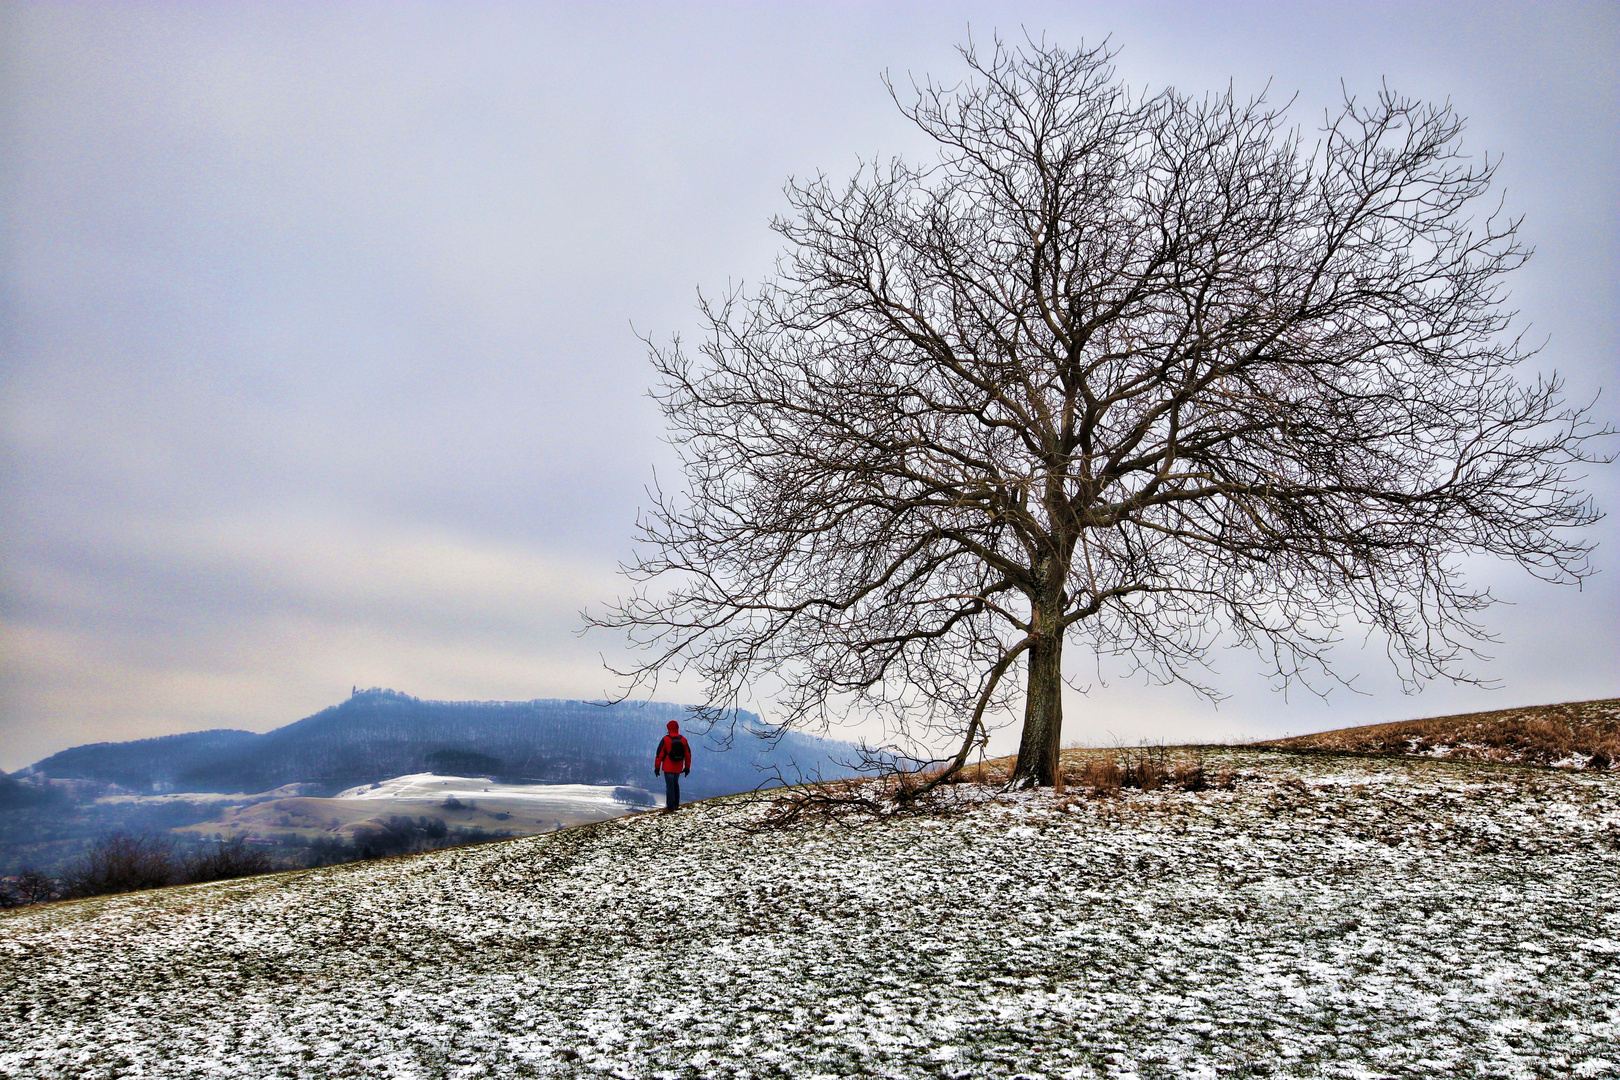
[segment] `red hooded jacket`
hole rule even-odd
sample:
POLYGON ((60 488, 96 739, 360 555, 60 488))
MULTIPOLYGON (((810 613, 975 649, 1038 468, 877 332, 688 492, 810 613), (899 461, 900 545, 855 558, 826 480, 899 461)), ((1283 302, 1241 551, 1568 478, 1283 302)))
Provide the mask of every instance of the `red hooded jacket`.
POLYGON ((655 770, 666 773, 689 772, 691 767, 691 749, 686 739, 680 733, 677 721, 668 721, 668 733, 659 743, 655 759, 655 770))

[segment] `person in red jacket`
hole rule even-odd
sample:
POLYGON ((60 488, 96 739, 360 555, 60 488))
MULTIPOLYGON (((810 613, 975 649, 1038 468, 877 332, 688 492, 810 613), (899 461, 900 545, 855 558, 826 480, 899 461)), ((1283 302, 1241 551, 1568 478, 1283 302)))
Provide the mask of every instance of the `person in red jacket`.
POLYGON ((673 720, 668 722, 668 734, 660 741, 655 758, 655 775, 662 773, 666 786, 666 801, 665 814, 673 813, 679 805, 679 778, 683 775, 689 775, 691 770, 691 749, 686 739, 679 732, 679 724, 673 720))

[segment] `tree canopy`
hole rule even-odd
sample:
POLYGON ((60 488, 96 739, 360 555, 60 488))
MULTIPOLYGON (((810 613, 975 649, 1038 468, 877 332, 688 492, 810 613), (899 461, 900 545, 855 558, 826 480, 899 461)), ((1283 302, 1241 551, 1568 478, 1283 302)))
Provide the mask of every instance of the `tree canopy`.
POLYGON ((921 83, 900 111, 938 145, 937 162, 865 164, 850 181, 790 181, 791 213, 773 222, 786 247, 772 278, 700 305, 706 332, 694 352, 679 339, 652 347, 660 400, 685 471, 682 491, 657 491, 640 524, 634 592, 591 621, 628 630, 639 647, 633 685, 675 668, 700 674, 718 711, 768 684, 784 728, 876 711, 899 740, 960 739, 959 768, 992 710, 1024 705, 1018 778, 1052 784, 1061 734, 1064 643, 1215 695, 1200 667, 1217 640, 1248 645, 1280 684, 1332 685, 1332 645, 1346 625, 1378 630, 1402 679, 1464 678, 1490 596, 1462 574, 1465 555, 1497 555, 1551 581, 1574 582, 1589 570, 1579 528, 1597 517, 1574 472, 1594 433, 1582 410, 1565 405, 1556 377, 1519 378, 1530 352, 1515 335, 1504 279, 1528 257, 1515 220, 1487 201, 1495 164, 1464 153, 1460 116, 1382 88, 1370 101, 1350 97, 1309 137, 1262 97, 1133 92, 1116 77, 1108 49, 997 45, 961 50, 970 74, 962 84, 921 83))

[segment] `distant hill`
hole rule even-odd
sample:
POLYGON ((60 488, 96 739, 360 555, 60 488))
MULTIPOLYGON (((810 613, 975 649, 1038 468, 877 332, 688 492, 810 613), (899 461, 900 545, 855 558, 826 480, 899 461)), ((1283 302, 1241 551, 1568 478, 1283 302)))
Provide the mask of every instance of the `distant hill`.
POLYGON ((1255 746, 1285 750, 1429 757, 1598 769, 1620 768, 1620 699, 1601 700, 1515 708, 1363 726, 1263 742, 1255 746))
MULTIPOLYGON (((652 780, 652 755, 669 719, 686 723, 689 714, 684 706, 658 703, 601 705, 582 701, 458 702, 424 700, 390 690, 370 689, 304 719, 264 734, 220 730, 120 743, 99 743, 72 748, 36 762, 29 771, 46 777, 114 783, 135 791, 260 792, 291 783, 313 784, 330 792, 399 775, 433 772, 545 783, 646 784, 652 780)), ((773 747, 747 733, 761 729, 757 715, 739 712, 735 744, 724 751, 691 731, 695 768, 685 787, 693 798, 753 789, 767 776, 758 766, 780 767, 785 774, 847 775, 839 763, 853 757, 849 745, 790 732, 773 747)))
POLYGON ((249 731, 226 729, 212 730, 114 743, 108 742, 87 744, 65 750, 31 766, 32 770, 55 778, 91 780, 118 785, 140 791, 159 789, 170 780, 176 767, 218 758, 261 737, 249 731))

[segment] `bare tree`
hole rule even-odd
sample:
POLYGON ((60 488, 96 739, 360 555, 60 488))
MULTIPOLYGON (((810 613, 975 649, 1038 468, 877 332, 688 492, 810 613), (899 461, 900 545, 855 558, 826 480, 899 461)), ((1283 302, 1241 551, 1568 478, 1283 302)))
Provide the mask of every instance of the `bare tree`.
POLYGON ((0 879, 0 909, 45 902, 59 898, 59 885, 54 879, 37 868, 27 867, 22 869, 13 877, 0 879))
POLYGON ((1586 574, 1588 546, 1570 533, 1598 517, 1571 466, 1591 459, 1587 411, 1565 406, 1557 378, 1515 378, 1530 353, 1513 334, 1503 279, 1527 258, 1513 219, 1478 211, 1495 165, 1465 156, 1457 114, 1383 90, 1370 102, 1351 98, 1308 140, 1263 98, 1134 93, 1116 80, 1107 50, 997 45, 989 55, 962 49, 972 76, 959 86, 924 83, 900 110, 939 145, 935 165, 866 165, 850 183, 790 182, 791 215, 773 223, 788 247, 772 279, 701 306, 708 332, 697 351, 649 343, 688 490, 654 493, 630 573, 637 590, 591 622, 626 629, 644 651, 628 675, 634 692, 670 669, 702 675, 716 717, 766 679, 787 727, 876 710, 899 740, 961 738, 953 770, 982 736, 985 712, 1017 703, 1009 670, 1022 658, 1026 671, 1017 782, 1052 784, 1057 766, 1065 642, 1216 696, 1193 676, 1217 639, 1251 646, 1282 685, 1332 686, 1331 646, 1345 624, 1380 630, 1403 680, 1466 679, 1489 595, 1461 576, 1462 556, 1488 552, 1560 583, 1586 574))

